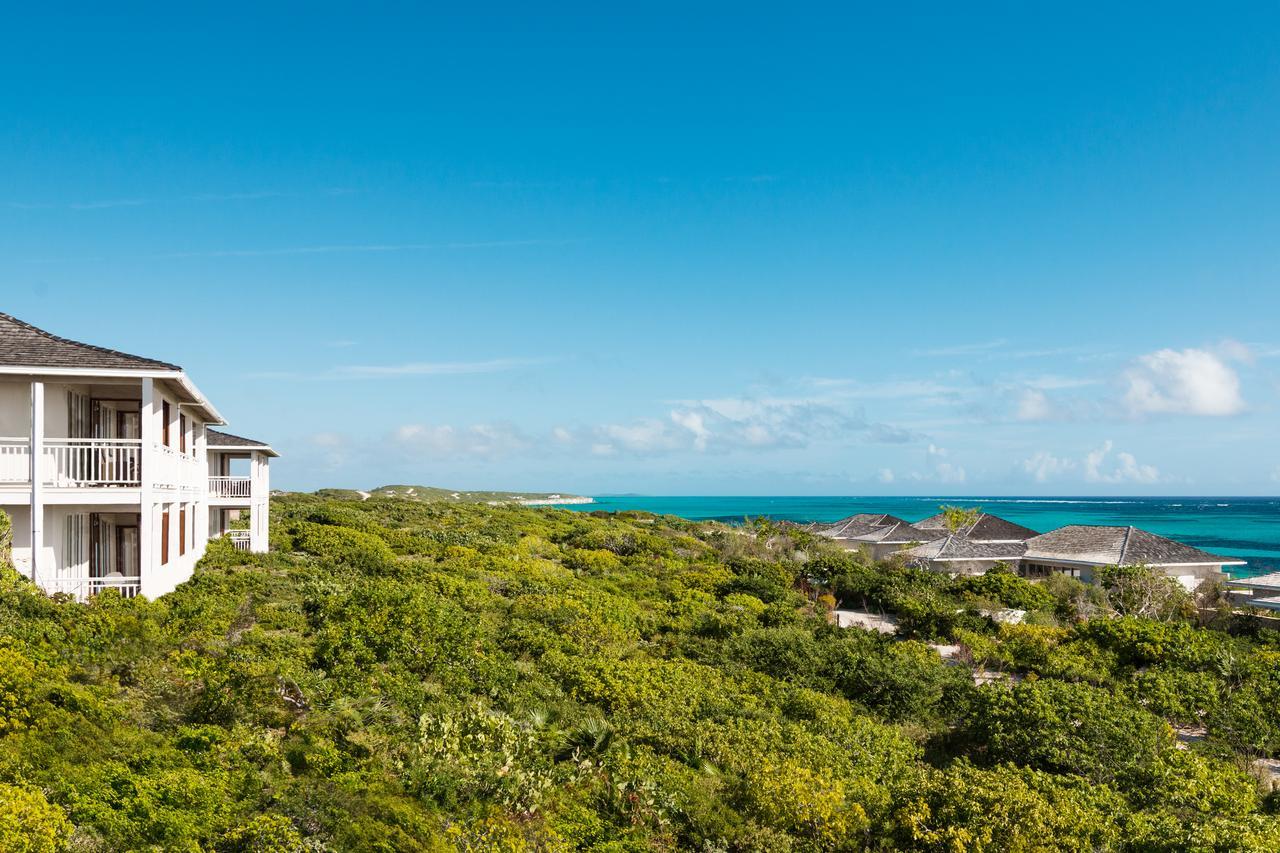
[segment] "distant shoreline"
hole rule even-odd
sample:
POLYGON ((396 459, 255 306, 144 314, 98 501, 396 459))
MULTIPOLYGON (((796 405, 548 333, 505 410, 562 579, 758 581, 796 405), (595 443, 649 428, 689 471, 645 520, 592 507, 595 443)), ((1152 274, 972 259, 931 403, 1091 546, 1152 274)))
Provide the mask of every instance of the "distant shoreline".
POLYGON ((583 496, 578 497, 526 499, 517 501, 520 505, 529 507, 544 506, 581 505, 592 504, 596 503, 595 498, 583 496))

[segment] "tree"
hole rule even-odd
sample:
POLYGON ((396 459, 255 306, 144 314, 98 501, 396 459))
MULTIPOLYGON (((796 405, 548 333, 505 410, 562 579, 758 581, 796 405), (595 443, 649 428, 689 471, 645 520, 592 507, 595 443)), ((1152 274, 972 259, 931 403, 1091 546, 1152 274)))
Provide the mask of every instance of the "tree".
POLYGON ((1094 577, 1105 593, 1107 602, 1114 611, 1121 615, 1136 616, 1166 621, 1194 616, 1194 601, 1184 587, 1175 579, 1164 575, 1146 566, 1109 566, 1098 568, 1094 577))
POLYGON ((955 533, 974 525, 982 515, 981 507, 966 508, 952 505, 944 505, 939 508, 943 516, 945 525, 950 532, 955 533))

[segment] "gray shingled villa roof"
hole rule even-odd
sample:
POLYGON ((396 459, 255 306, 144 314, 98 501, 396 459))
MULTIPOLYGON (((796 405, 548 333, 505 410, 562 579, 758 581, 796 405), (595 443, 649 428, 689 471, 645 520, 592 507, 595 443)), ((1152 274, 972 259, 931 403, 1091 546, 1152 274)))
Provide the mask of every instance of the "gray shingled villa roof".
POLYGON ((1212 564, 1217 565, 1244 565, 1243 561, 1212 554, 1135 527, 1068 525, 1027 540, 1024 558, 1028 560, 1062 561, 1100 565, 1147 565, 1151 566, 1212 564))
POLYGON ((72 368, 181 371, 180 367, 165 362, 133 355, 60 337, 35 327, 5 313, 0 313, 0 366, 30 368, 72 368))
MULTIPOLYGON (((1022 541, 1037 536, 1039 532, 994 515, 982 513, 974 523, 955 532, 974 542, 1009 542, 1022 541)), ((948 533, 945 514, 940 513, 915 523, 915 527, 926 530, 940 530, 948 533)))
POLYGON ((1027 546, 1022 542, 976 542, 959 535, 954 534, 904 550, 902 553, 910 558, 940 562, 955 562, 993 560, 1018 561, 1023 555, 1027 546))
POLYGON ((842 541, 852 541, 861 543, 902 544, 928 541, 941 537, 941 532, 920 530, 902 519, 895 516, 884 514, 857 514, 837 522, 831 526, 818 531, 820 535, 842 541))
POLYGON ((900 523, 907 523, 902 519, 892 515, 877 513, 859 513, 839 520, 828 525, 820 526, 817 532, 822 535, 834 538, 849 535, 858 535, 878 528, 885 527, 900 523))
POLYGON ((207 447, 213 449, 236 449, 264 451, 273 456, 278 455, 268 444, 258 441, 234 435, 210 428, 206 428, 207 447))

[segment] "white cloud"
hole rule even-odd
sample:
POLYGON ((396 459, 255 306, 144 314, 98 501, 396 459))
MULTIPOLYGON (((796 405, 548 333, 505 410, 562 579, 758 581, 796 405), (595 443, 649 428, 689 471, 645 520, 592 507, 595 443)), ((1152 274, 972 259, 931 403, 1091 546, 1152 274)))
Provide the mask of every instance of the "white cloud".
POLYGON ((929 475, 925 475, 922 479, 935 479, 943 483, 963 483, 966 479, 966 472, 964 468, 946 460, 950 452, 945 448, 930 443, 927 448, 926 454, 928 463, 932 470, 929 475))
POLYGON ((457 456, 494 457, 508 455, 528 449, 532 445, 532 441, 511 424, 477 424, 462 428, 456 428, 450 425, 433 425, 412 424, 399 427, 392 436, 395 447, 414 456, 457 456))
POLYGON ((393 365, 353 365, 334 368, 333 374, 341 377, 356 378, 369 378, 432 375, 454 375, 488 373, 512 370, 517 368, 546 363, 548 359, 512 358, 503 358, 469 362, 415 362, 393 365))
POLYGON ((629 422, 598 425, 577 432, 578 443, 608 446, 612 451, 646 455, 677 452, 720 453, 744 450, 765 450, 806 447, 816 442, 844 442, 905 443, 919 438, 914 432, 887 424, 869 423, 860 415, 826 403, 807 399, 753 398, 715 398, 711 399, 678 401, 663 418, 644 418, 629 422))
POLYGON ((1120 451, 1115 454, 1115 465, 1108 464, 1113 447, 1113 442, 1107 439, 1102 446, 1088 453, 1085 459, 1085 479, 1091 482, 1114 483, 1154 483, 1162 478, 1156 466, 1139 464, 1131 453, 1120 451))
POLYGON ((1028 388, 1023 390, 1018 400, 1015 416, 1020 421, 1040 421, 1049 419, 1052 414, 1052 408, 1044 391, 1038 389, 1028 388))
POLYGON ((957 357, 982 353, 1001 348, 1008 342, 1002 338, 990 341, 961 344, 934 348, 914 350, 912 354, 917 356, 932 357, 957 357))
POLYGON ((1139 357, 1123 376, 1125 386, 1124 403, 1133 416, 1156 414, 1184 414, 1202 416, 1224 416, 1237 414, 1246 408, 1241 394, 1239 377, 1228 361, 1240 361, 1247 348, 1229 341, 1217 351, 1190 348, 1182 350, 1164 349, 1139 357))
POLYGON ((880 468, 876 475, 876 478, 880 483, 889 484, 893 483, 896 478, 893 470, 889 468, 880 468))
POLYGON ((1021 464, 1024 471, 1033 477, 1036 482, 1046 482, 1076 467, 1076 462, 1070 459, 1057 457, 1047 451, 1042 450, 1025 460, 1021 464))

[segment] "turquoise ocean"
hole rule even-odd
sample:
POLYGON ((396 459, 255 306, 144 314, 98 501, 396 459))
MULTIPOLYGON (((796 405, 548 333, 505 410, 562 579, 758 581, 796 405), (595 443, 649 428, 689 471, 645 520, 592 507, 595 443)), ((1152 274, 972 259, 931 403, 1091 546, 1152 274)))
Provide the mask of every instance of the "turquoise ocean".
POLYGON ((1155 498, 1093 497, 789 497, 747 496, 597 496, 594 504, 571 506, 575 510, 639 510, 696 520, 719 520, 731 523, 762 516, 777 520, 808 521, 832 521, 859 512, 883 512, 914 522, 936 513, 941 504, 973 506, 1042 532, 1068 524, 1133 525, 1215 553, 1247 560, 1249 566, 1232 572, 1240 576, 1280 570, 1280 498, 1186 497, 1155 498))

